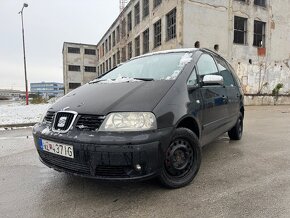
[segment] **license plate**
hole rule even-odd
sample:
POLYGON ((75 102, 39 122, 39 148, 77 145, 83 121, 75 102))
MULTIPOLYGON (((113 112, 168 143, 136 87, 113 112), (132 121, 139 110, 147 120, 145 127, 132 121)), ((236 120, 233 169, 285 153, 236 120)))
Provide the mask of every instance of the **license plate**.
POLYGON ((58 155, 74 159, 74 155, 73 146, 69 145, 67 145, 50 141, 41 139, 40 142, 40 148, 44 151, 45 151, 58 155))

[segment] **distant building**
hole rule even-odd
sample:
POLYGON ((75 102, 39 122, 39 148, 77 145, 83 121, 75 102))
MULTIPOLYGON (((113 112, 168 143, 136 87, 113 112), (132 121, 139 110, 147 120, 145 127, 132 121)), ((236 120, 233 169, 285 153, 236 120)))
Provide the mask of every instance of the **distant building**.
POLYGON ((64 88, 65 94, 78 87, 94 79, 98 76, 97 71, 97 62, 96 45, 64 42, 63 47, 63 74, 64 88))
POLYGON ((31 94, 35 94, 39 95, 43 97, 53 97, 60 96, 64 95, 64 92, 63 83, 51 82, 41 82, 39 83, 30 83, 30 92, 31 94))
POLYGON ((9 89, 0 89, 0 100, 5 100, 16 99, 25 98, 25 93, 24 91, 9 89))

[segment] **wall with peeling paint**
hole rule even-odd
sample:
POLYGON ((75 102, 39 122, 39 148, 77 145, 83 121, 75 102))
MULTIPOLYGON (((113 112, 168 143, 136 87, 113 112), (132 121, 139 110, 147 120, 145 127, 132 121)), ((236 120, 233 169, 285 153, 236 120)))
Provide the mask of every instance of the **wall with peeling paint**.
POLYGON ((248 0, 245 2, 230 0, 226 1, 222 0, 185 0, 184 9, 184 47, 192 47, 196 41, 201 41, 201 47, 209 48, 213 50, 215 44, 219 44, 219 53, 229 61, 236 70, 238 75, 242 82, 245 93, 251 94, 264 93, 272 93, 272 91, 278 83, 282 83, 284 86, 280 93, 290 93, 290 1, 274 0, 267 0, 267 7, 263 7, 254 5, 254 0, 248 0), (254 20, 262 21, 266 23, 266 57, 258 57, 257 47, 252 46, 253 40, 254 20), (234 28, 234 16, 244 17, 248 19, 247 38, 247 45, 233 44, 234 28))

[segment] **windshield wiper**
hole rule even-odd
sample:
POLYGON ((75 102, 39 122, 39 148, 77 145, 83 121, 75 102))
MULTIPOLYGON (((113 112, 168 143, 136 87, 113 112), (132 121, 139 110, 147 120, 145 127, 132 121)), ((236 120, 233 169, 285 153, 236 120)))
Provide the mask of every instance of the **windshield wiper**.
POLYGON ((152 78, 134 78, 135 80, 148 81, 154 81, 154 79, 152 78))
POLYGON ((94 80, 89 82, 89 84, 92 84, 97 83, 102 81, 106 81, 105 80, 97 79, 94 80))

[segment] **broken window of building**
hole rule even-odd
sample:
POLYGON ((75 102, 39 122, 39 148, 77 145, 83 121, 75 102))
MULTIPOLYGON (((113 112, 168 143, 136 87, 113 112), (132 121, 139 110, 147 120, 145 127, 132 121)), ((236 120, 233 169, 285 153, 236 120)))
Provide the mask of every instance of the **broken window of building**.
POLYGON ((68 47, 68 53, 72 53, 79 54, 80 52, 80 48, 70 47, 68 47))
POLYGON ((68 70, 70 71, 74 71, 79 72, 80 70, 80 66, 78 65, 68 65, 68 70))
POLYGON ((116 36, 115 31, 113 31, 112 36, 112 42, 113 48, 116 44, 116 36))
POLYGON ((266 7, 266 0, 254 0, 254 4, 260 6, 266 7))
POLYGON ((113 68, 116 67, 116 54, 114 54, 113 57, 113 68))
POLYGON ((112 67, 112 62, 110 57, 109 60, 109 71, 112 67))
POLYGON ((104 55, 104 48, 105 46, 103 42, 101 49, 101 57, 105 56, 104 55))
POLYGON ((120 64, 121 59, 120 58, 120 51, 118 51, 117 54, 117 64, 120 64))
POLYGON ((117 26, 116 31, 117 31, 116 35, 117 39, 116 37, 117 44, 120 40, 120 26, 117 26))
POLYGON ((69 83, 69 89, 75 89, 81 86, 81 83, 69 83))
POLYGON ((149 14, 149 0, 143 0, 143 18, 147 17, 149 14))
POLYGON ((258 21, 254 21, 254 33, 253 46, 261 47, 265 47, 265 35, 266 23, 264 22, 258 21))
POLYGON ((239 17, 235 16, 234 19, 234 43, 240 44, 244 44, 244 46, 247 42, 247 18, 239 17))
POLYGON ((123 47, 122 50, 122 62, 125 62, 126 60, 126 47, 123 47))
POLYGON ((110 34, 108 41, 108 45, 109 43, 108 48, 109 46, 109 51, 110 51, 112 47, 111 44, 111 36, 110 34))
POLYGON ((166 15, 167 25, 167 40, 168 40, 172 39, 176 37, 176 8, 174 9, 166 15))
POLYGON ((109 52, 108 51, 108 40, 106 38, 105 43, 105 53, 109 52))
POLYGON ((127 30, 129 33, 132 29, 132 12, 130 12, 127 16, 127 30))
POLYGON ((85 72, 91 72, 95 73, 96 71, 96 67, 86 66, 85 67, 85 72))
POLYGON ((162 35, 161 19, 155 23, 154 26, 154 48, 155 48, 161 45, 162 41, 162 37, 161 33, 162 35))
POLYGON ((96 55, 96 50, 92 49, 85 49, 85 54, 88 55, 96 55))
POLYGON ((126 19, 124 18, 121 22, 121 34, 122 38, 125 38, 126 34, 126 19))
POLYGON ((128 60, 132 58, 132 42, 129 42, 128 45, 128 60))
POLYGON ((149 29, 146 29, 143 33, 143 54, 148 53, 149 51, 149 29))
POLYGON ((140 3, 139 2, 135 5, 134 9, 135 15, 135 26, 139 24, 140 22, 140 3))
POLYGON ((162 0, 154 0, 154 8, 155 8, 162 3, 162 0))
POLYGON ((140 54, 140 36, 139 36, 135 38, 135 56, 139 56, 140 54))

